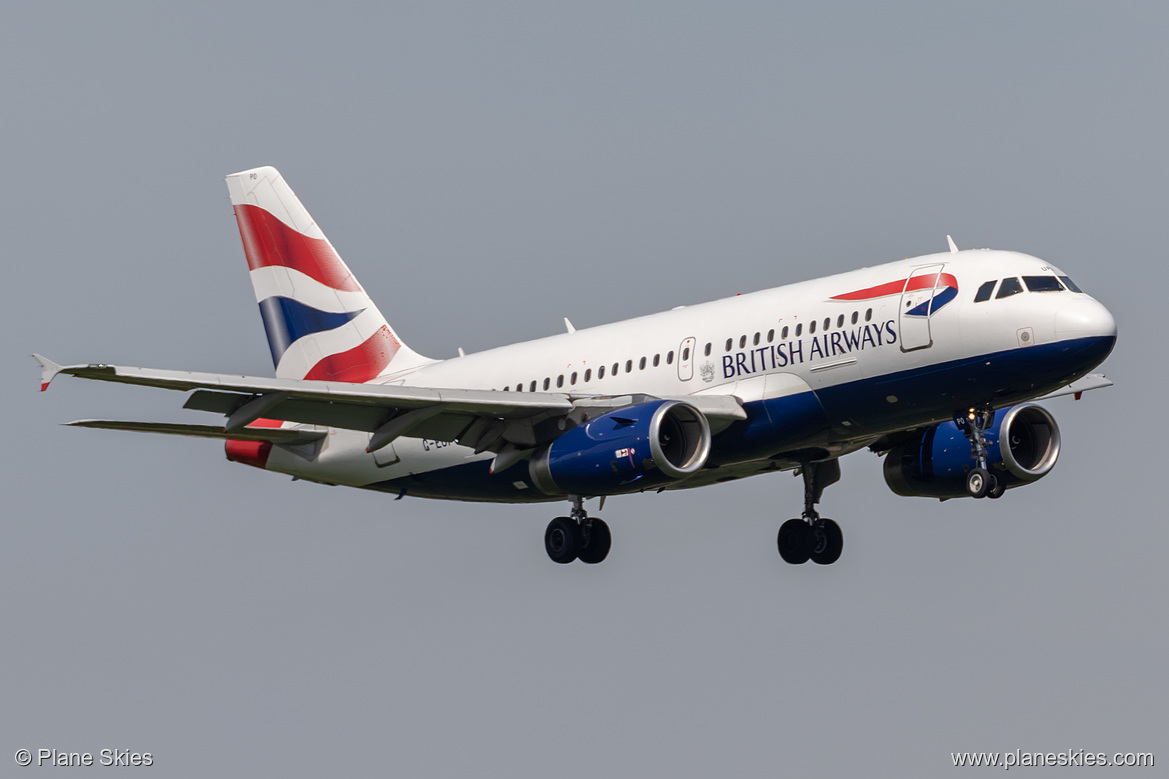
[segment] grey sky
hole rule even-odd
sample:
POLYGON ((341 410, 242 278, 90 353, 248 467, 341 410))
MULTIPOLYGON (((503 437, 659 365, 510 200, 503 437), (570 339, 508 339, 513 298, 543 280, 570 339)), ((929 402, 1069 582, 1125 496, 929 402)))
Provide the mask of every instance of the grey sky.
POLYGON ((2 399, 9 416, 0 535, 0 615, 6 671, 0 684, 0 763, 8 776, 17 748, 151 751, 154 776, 356 775, 935 776, 949 770, 952 750, 1151 751, 1169 763, 1165 614, 1167 530, 1158 414, 1166 381, 1164 337, 1168 11, 1163 3, 801 4, 640 3, 346 5, 8 3, 0 16, 5 261, 2 399), (845 528, 845 554, 835 567, 785 566, 776 555, 775 530, 801 507, 800 482, 784 474, 680 494, 612 499, 605 508, 615 545, 604 566, 554 566, 540 547, 545 524, 560 508, 426 502, 299 483, 225 462, 218 443, 62 428, 57 423, 85 417, 204 420, 175 394, 61 379, 41 397, 31 351, 57 359, 260 374, 272 371, 222 175, 261 164, 277 165, 395 327, 416 351, 439 358, 560 331, 564 315, 580 327, 942 249, 948 232, 960 245, 1018 249, 1052 260, 1114 311, 1121 341, 1103 369, 1118 386, 1050 405, 1064 432, 1064 453, 1050 477, 997 503, 896 498, 882 483, 878 458, 853 454, 821 506, 845 528))

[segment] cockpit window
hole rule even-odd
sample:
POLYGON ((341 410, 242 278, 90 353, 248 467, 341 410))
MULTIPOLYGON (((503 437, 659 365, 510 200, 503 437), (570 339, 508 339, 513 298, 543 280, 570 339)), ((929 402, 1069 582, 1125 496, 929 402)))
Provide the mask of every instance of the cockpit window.
POLYGON ((997 281, 993 280, 984 283, 979 288, 974 298, 974 302, 982 302, 990 299, 997 281))
POLYGON ((1024 276, 1023 279, 1028 289, 1032 292, 1053 292, 1064 291, 1058 279, 1052 276, 1024 276))
POLYGON ((1023 288, 1017 277, 1011 277, 1002 280, 1001 285, 995 299, 1001 299, 1023 292, 1023 288))
POLYGON ((1059 278, 1066 288, 1072 292, 1077 293, 1082 293, 1082 290, 1067 276, 1060 276, 1059 278))

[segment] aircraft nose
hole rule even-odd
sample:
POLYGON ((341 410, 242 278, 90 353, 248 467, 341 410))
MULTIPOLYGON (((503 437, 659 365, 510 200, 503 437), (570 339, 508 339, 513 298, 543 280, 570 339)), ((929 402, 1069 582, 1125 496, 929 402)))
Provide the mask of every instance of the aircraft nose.
POLYGON ((1117 335, 1117 328, 1115 320, 1107 308, 1094 299, 1085 296, 1068 304, 1058 311, 1055 324, 1056 334, 1059 339, 1099 337, 1107 338, 1114 343, 1117 335))

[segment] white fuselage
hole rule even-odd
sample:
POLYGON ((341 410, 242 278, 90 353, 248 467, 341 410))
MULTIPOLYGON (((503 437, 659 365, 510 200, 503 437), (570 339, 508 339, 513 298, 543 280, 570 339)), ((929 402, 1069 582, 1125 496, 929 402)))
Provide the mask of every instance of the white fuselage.
MULTIPOLYGON (((681 398, 711 394, 734 395, 742 401, 751 419, 715 438, 709 473, 677 483, 679 488, 797 465, 785 452, 814 446, 836 456, 866 446, 887 432, 946 420, 975 404, 1005 405, 1040 396, 1085 374, 1107 355, 1115 338, 1115 324, 1106 308, 1086 294, 1063 289, 1047 292, 1028 291, 975 303, 975 292, 988 281, 1026 277, 1063 277, 1063 273, 1043 260, 1013 251, 972 250, 919 257, 502 347, 429 364, 376 380, 380 383, 436 388, 484 389, 505 392, 562 392, 575 397, 629 395, 681 398), (792 405, 797 397, 817 404, 815 415, 792 405), (912 279, 924 276, 934 285, 914 289, 912 279)), ((419 481, 411 492, 432 497, 521 501, 539 499, 529 484, 504 479, 490 497, 447 489, 446 480, 418 478, 477 463, 482 471, 494 455, 447 442, 402 437, 385 449, 367 455, 368 434, 332 428, 319 457, 311 462, 287 452, 274 451, 267 468, 323 482, 407 490, 403 478, 419 481)))

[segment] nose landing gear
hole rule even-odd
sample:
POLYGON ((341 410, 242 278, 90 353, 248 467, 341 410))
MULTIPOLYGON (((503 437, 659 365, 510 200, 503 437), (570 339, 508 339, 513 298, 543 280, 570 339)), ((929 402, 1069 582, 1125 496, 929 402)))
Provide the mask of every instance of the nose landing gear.
POLYGON ((1006 486, 1002 479, 998 478, 988 467, 988 453, 985 432, 994 422, 994 411, 987 408, 972 408, 965 414, 955 416, 955 422, 969 440, 971 447, 971 454, 976 466, 967 473, 966 488, 969 495, 977 499, 988 497, 995 499, 999 498, 1004 494, 1006 486))
POLYGON ((611 534, 608 526, 602 519, 589 517, 583 506, 583 496, 570 496, 573 504, 570 517, 557 517, 550 522, 545 533, 545 547, 548 554, 553 561, 560 564, 568 564, 578 559, 587 564, 596 564, 602 562, 608 555, 611 545, 611 534))
POLYGON ((783 560, 791 564, 803 564, 810 560, 818 564, 827 565, 838 561, 843 549, 843 534, 838 524, 833 520, 820 517, 814 506, 819 502, 825 487, 840 480, 839 460, 833 459, 828 461, 808 463, 801 467, 805 490, 805 507, 801 518, 788 520, 781 525, 777 538, 778 551, 783 560))

